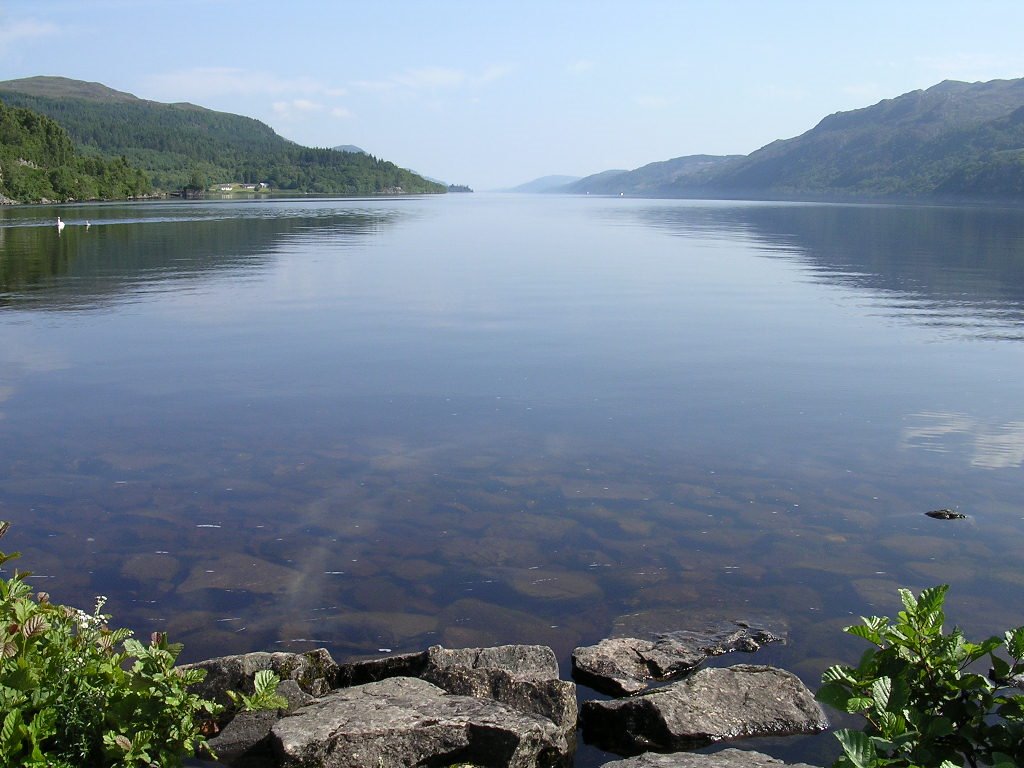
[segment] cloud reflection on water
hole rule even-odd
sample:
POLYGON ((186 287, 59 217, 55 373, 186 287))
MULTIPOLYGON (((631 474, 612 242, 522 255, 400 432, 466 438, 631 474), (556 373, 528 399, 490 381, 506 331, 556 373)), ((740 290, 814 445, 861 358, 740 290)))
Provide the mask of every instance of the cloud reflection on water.
POLYGON ((922 412, 908 416, 908 425, 903 428, 901 439, 902 447, 938 453, 966 453, 971 466, 986 469, 998 469, 1024 466, 1024 421, 1012 421, 1000 424, 983 421, 964 414, 948 412, 922 412), (966 443, 966 450, 957 444, 966 443))

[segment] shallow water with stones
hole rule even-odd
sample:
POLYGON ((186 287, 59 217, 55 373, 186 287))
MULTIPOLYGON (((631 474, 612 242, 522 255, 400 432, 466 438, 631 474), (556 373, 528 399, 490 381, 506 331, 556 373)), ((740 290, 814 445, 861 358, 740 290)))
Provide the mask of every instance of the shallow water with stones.
MULTIPOLYGON (((58 601, 86 606, 105 594, 116 622, 146 633, 160 628, 186 644, 183 660, 251 650, 301 650, 323 644, 339 659, 419 649, 520 642, 552 645, 567 674, 570 649, 612 634, 640 633, 739 618, 785 628, 789 641, 753 658, 786 665, 813 686, 825 665, 858 657, 862 646, 839 631, 858 616, 897 610, 896 587, 951 583, 948 616, 975 637, 1022 624, 1024 464, 1024 220, 1015 209, 859 206, 465 195, 411 199, 170 202, 0 209, 0 517, 15 524, 3 543, 58 601), (964 512, 967 520, 938 521, 923 514, 939 507, 964 512)), ((775 754, 825 760, 835 749, 829 736, 759 745, 775 754)), ((584 747, 578 764, 596 764, 601 755, 584 747)))

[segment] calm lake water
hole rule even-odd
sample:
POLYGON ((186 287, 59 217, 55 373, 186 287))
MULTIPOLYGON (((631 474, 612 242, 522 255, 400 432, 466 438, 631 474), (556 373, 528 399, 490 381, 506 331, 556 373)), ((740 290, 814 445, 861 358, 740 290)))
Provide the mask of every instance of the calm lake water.
MULTIPOLYGON (((554 646, 567 675, 570 649, 610 635, 691 627, 721 619, 753 619, 787 629, 789 644, 739 659, 785 664, 814 687, 825 665, 856 659, 864 646, 839 631, 858 616, 897 611, 896 587, 951 583, 948 616, 976 637, 1024 623, 1024 385, 1024 211, 1012 209, 843 206, 470 195, 417 199, 172 203, 0 209, 0 517, 14 523, 1 549, 23 551, 22 565, 59 602, 88 605, 102 593, 116 621, 146 634, 160 628, 186 644, 183 660, 251 650, 303 650, 323 644, 339 659, 426 648, 522 642, 554 646), (967 513, 965 521, 935 521, 922 513, 944 506, 967 513), (69 225, 60 235, 52 224, 58 212, 69 225)), ((835 752, 831 735, 796 741, 799 755, 819 762, 835 752)), ((783 756, 792 750, 770 741, 752 745, 783 756)), ((583 748, 578 765, 597 763, 597 750, 583 748)))

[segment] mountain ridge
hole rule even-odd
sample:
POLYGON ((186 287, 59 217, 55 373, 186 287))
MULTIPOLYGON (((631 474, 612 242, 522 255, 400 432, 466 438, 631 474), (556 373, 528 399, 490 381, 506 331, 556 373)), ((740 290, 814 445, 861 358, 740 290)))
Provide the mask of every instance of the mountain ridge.
POLYGON ((943 200, 1024 199, 1024 78, 973 83, 948 80, 863 107, 827 115, 809 130, 792 138, 775 140, 747 155, 713 156, 691 155, 653 163, 628 171, 604 171, 551 191, 660 197, 716 197, 737 199, 868 200, 943 200))

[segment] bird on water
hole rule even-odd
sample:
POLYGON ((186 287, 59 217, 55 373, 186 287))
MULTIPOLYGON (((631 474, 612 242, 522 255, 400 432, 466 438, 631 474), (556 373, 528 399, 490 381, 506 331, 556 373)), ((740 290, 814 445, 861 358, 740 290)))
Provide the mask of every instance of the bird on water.
POLYGON ((57 223, 56 225, 59 232, 63 230, 65 226, 65 221, 64 223, 58 215, 57 219, 57 223))

